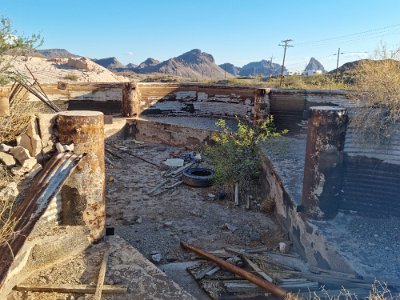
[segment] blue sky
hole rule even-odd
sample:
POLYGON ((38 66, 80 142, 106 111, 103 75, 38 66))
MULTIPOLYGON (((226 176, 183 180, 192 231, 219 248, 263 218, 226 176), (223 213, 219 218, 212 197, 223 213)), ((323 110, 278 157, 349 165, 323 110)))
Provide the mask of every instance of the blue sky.
POLYGON ((93 58, 115 56, 124 63, 132 62, 137 64, 149 57, 164 60, 181 54, 194 48, 198 48, 213 55, 218 64, 229 62, 241 66, 251 61, 273 58, 273 62, 282 63, 283 49, 277 45, 284 39, 292 39, 294 47, 288 49, 286 63, 289 70, 303 70, 310 57, 314 56, 328 69, 334 69, 337 57, 333 55, 340 46, 342 52, 340 64, 372 55, 374 50, 383 42, 390 49, 400 47, 400 1, 396 0, 335 0, 296 0, 279 1, 257 0, 145 0, 136 1, 120 0, 107 1, 99 0, 0 0, 0 15, 10 18, 15 29, 24 34, 39 33, 45 38, 43 48, 64 48, 74 53, 93 58))

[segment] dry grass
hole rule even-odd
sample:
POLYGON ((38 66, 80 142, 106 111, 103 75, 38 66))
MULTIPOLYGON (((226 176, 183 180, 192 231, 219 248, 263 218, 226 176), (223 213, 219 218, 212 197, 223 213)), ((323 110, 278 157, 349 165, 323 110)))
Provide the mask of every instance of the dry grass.
POLYGON ((39 111, 39 103, 36 101, 28 101, 28 96, 25 90, 23 90, 16 96, 10 106, 10 115, 7 117, 0 117, 0 142, 3 143, 13 142, 17 136, 26 131, 28 125, 31 119, 35 112, 39 111))
POLYGON ((385 50, 379 51, 380 55, 376 60, 367 60, 360 63, 355 70, 355 75, 356 99, 359 107, 355 112, 355 114, 351 121, 354 129, 360 141, 364 142, 381 144, 389 141, 392 133, 393 124, 400 121, 400 49, 389 53, 385 50))
MULTIPOLYGON (((40 106, 38 102, 29 101, 25 91, 21 91, 14 99, 10 107, 10 116, 4 117, 0 117, 0 143, 15 143, 15 138, 26 130, 35 112, 37 112, 40 106)), ((8 197, 0 197, 0 245, 9 239, 13 234, 16 220, 11 220, 11 215, 13 211, 14 203, 13 199, 9 199, 8 197)), ((0 165, 0 191, 10 183, 19 181, 19 179, 12 175, 4 166, 0 165)))
MULTIPOLYGON (((12 211, 13 211, 14 201, 9 200, 11 199, 4 198, 0 196, 0 245, 6 241, 12 236, 14 232, 15 220, 11 219, 12 211)), ((0 191, 10 183, 13 182, 13 179, 4 167, 0 165, 0 191)))

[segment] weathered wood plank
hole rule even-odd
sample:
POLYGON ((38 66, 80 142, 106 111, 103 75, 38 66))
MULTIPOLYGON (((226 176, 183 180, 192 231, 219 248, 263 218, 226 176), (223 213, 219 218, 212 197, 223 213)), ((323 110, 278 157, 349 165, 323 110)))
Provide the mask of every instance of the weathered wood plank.
MULTIPOLYGON (((47 284, 43 285, 25 284, 14 286, 14 290, 23 292, 27 291, 34 292, 42 292, 47 293, 45 292, 67 293, 90 294, 95 294, 97 287, 93 285, 77 284, 47 284)), ((127 286, 119 285, 102 285, 102 292, 105 294, 123 294, 127 293, 127 286)))

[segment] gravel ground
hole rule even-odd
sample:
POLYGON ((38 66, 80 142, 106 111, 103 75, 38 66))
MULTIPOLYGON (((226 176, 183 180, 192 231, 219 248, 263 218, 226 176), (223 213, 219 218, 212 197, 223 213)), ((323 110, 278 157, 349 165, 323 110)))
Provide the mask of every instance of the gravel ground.
MULTIPOLYGON (((152 260, 152 255, 161 254, 161 263, 189 259, 192 255, 180 250, 179 241, 185 241, 208 250, 217 250, 227 246, 246 247, 268 246, 272 248, 277 247, 279 242, 287 239, 286 235, 276 223, 274 217, 259 211, 260 199, 253 199, 251 209, 247 211, 243 205, 237 207, 229 200, 210 200, 208 194, 218 192, 210 188, 194 188, 183 185, 176 187, 156 196, 149 196, 148 192, 163 180, 160 169, 152 165, 122 153, 118 153, 124 159, 117 159, 110 156, 115 166, 107 165, 107 221, 109 225, 115 227, 116 233, 127 240, 148 258, 152 260)), ((158 164, 167 158, 186 153, 177 148, 161 145, 136 145, 130 142, 124 144, 130 152, 158 164)))
POLYGON ((400 222, 399 218, 394 217, 383 219, 377 219, 339 213, 334 220, 323 222, 314 222, 325 236, 329 237, 330 241, 343 257, 347 258, 357 272, 364 276, 375 277, 380 280, 400 280, 400 270, 399 266, 400 260, 400 241, 399 236, 400 222))

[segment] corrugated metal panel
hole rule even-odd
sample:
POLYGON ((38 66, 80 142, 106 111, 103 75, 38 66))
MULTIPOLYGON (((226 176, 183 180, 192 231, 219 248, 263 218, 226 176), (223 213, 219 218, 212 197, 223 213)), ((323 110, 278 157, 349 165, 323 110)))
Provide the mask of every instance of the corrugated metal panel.
POLYGON ((378 218, 384 217, 388 215, 396 216, 400 216, 400 201, 399 203, 400 187, 399 183, 400 175, 400 165, 385 163, 377 159, 359 156, 353 157, 346 155, 344 161, 343 198, 340 209, 347 210, 356 211, 360 214, 378 218))
POLYGON ((47 208, 50 201, 57 193, 83 156, 79 155, 68 153, 60 153, 56 155, 46 164, 44 168, 35 178, 32 183, 32 188, 29 194, 26 196, 13 214, 12 218, 17 221, 14 229, 15 233, 8 241, 0 246, 0 286, 2 286, 7 276, 9 269, 18 253, 39 219, 47 208))

